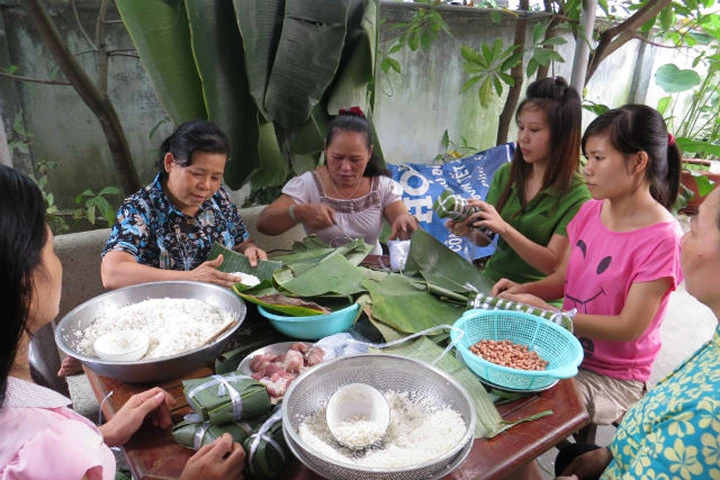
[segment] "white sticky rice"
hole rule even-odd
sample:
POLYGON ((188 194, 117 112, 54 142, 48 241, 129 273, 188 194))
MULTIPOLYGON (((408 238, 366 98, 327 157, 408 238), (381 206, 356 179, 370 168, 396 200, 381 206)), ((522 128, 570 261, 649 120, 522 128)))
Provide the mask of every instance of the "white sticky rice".
MULTIPOLYGON (((298 433, 307 446, 336 461, 369 468, 384 469, 398 469, 424 464, 444 455, 457 446, 467 431, 467 426, 460 413, 448 407, 437 408, 421 400, 413 399, 408 392, 401 393, 390 391, 383 393, 387 400, 391 410, 391 422, 383 442, 379 445, 369 449, 361 456, 356 455, 353 451, 340 445, 332 435, 327 425, 324 408, 307 417, 299 426, 298 433)), ((358 428, 358 434, 364 434, 363 428, 358 428)))
POLYGON ((78 338, 77 348, 79 352, 90 357, 97 357, 93 345, 97 338, 113 331, 132 330, 139 330, 150 336, 150 345, 147 353, 141 360, 155 359, 171 356, 197 348, 207 341, 214 334, 234 320, 232 315, 200 300, 166 298, 164 299, 150 299, 123 307, 101 311, 93 323, 86 330, 74 332, 78 338))

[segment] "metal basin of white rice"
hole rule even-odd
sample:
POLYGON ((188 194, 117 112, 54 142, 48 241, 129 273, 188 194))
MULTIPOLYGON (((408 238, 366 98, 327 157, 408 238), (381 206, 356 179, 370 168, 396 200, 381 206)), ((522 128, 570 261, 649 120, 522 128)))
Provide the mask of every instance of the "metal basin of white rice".
MULTIPOLYGON (((445 372, 424 362, 400 356, 380 354, 364 354, 338 358, 321 364, 302 374, 290 385, 283 402, 283 432, 288 445, 296 457, 309 468, 326 478, 355 480, 366 479, 420 480, 437 479, 448 474, 465 460, 473 445, 476 416, 471 398, 465 389, 445 372), (442 453, 428 460, 418 451, 417 463, 396 468, 377 468, 371 465, 360 465, 356 462, 341 460, 304 440, 301 431, 308 420, 312 418, 327 405, 330 398, 339 388, 350 383, 365 383, 383 392, 407 393, 433 409, 449 408, 458 413, 464 422, 464 431, 455 444, 442 453)), ((433 439, 429 438, 427 451, 432 451, 433 439)))
POLYGON ((245 318, 247 309, 244 301, 231 290, 209 283, 185 281, 167 281, 146 283, 118 289, 95 297, 83 303, 65 315, 58 324, 55 333, 55 339, 58 346, 63 352, 78 359, 86 366, 100 375, 126 382, 137 383, 158 382, 176 378, 196 368, 211 365, 229 338, 240 326, 245 318), (140 303, 151 299, 194 299, 199 300, 223 312, 227 312, 235 319, 235 323, 207 345, 203 345, 181 353, 153 359, 142 359, 135 361, 115 361, 103 360, 80 347, 83 332, 95 321, 102 312, 140 303))

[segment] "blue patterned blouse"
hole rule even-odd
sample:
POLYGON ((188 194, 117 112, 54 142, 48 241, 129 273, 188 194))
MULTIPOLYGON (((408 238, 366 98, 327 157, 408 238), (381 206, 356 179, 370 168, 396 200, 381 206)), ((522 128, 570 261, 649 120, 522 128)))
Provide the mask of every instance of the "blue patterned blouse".
POLYGON ((120 206, 114 226, 102 253, 103 258, 108 251, 122 251, 133 255, 139 263, 163 269, 176 270, 192 270, 205 261, 213 242, 217 242, 231 249, 249 238, 249 234, 228 191, 223 186, 208 200, 202 204, 196 216, 192 217, 183 213, 172 205, 164 191, 158 174, 152 183, 129 197, 120 206))
POLYGON ((626 414, 609 447, 613 455, 613 460, 602 475, 601 479, 685 479, 720 479, 720 328, 718 326, 711 340, 652 389, 626 414))

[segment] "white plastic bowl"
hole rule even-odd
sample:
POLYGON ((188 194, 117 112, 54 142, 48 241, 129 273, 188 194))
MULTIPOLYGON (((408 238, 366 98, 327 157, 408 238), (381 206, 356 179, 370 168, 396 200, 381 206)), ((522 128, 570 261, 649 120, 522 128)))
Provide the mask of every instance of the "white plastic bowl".
POLYGON ((101 359, 111 361, 135 361, 141 359, 147 352, 150 342, 149 336, 144 332, 137 330, 119 330, 108 333, 97 338, 94 343, 93 347, 96 353, 101 359))

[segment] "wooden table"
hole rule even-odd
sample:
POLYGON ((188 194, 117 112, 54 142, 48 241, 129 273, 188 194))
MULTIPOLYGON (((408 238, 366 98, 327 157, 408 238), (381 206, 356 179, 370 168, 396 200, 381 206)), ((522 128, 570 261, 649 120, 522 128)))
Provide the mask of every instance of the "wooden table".
MULTIPOLYGON (((497 407, 504 419, 514 421, 550 409, 555 413, 538 420, 522 423, 491 439, 477 439, 467 459, 445 479, 490 479, 513 478, 513 471, 531 461, 577 430, 589 423, 589 418, 581 404, 573 380, 563 380, 550 389, 497 407)), ((141 429, 125 446, 128 462, 136 478, 141 480, 177 479, 187 460, 193 452, 177 444, 169 431, 162 431, 146 423, 141 429)), ((102 410, 107 418, 111 418, 132 394, 145 390, 151 386, 128 384, 100 376, 86 368, 86 373, 98 401, 102 401, 109 393, 114 393, 102 403, 102 410)), ((298 480, 322 478, 293 458, 278 478, 298 480)), ((176 380, 159 384, 171 393, 179 403, 172 413, 175 421, 179 420, 189 409, 183 395, 181 381, 176 380)), ((208 367, 192 371, 184 378, 199 378, 213 373, 208 367)))

